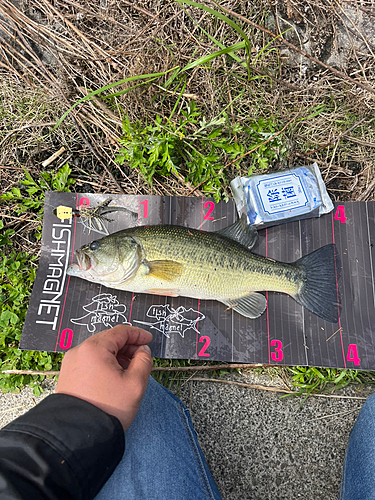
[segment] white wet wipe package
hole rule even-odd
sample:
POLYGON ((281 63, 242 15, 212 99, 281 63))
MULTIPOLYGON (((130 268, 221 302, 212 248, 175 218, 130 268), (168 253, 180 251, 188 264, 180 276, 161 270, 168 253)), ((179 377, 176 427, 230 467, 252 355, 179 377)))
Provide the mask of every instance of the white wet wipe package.
POLYGON ((333 204, 327 192, 317 164, 309 165, 263 175, 255 175, 247 177, 237 177, 230 183, 239 215, 246 212, 248 219, 248 223, 257 227, 263 227, 275 225, 283 222, 320 216, 333 210, 333 204))

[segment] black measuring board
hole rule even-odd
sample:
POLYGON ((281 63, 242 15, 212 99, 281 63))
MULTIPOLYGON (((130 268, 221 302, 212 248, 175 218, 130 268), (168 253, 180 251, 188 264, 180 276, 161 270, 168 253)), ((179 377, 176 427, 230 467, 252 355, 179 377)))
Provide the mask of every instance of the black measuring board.
POLYGON ((142 327, 154 334, 151 346, 153 356, 165 358, 197 359, 234 362, 328 367, 375 370, 375 298, 373 241, 375 244, 375 202, 349 202, 335 204, 334 211, 322 217, 287 223, 261 230, 253 252, 278 261, 292 262, 327 244, 335 243, 337 258, 337 289, 342 301, 338 324, 328 323, 306 310, 286 294, 266 292, 268 305, 264 314, 255 320, 247 319, 219 302, 184 298, 131 293, 112 289, 77 278, 66 275, 66 269, 74 259, 74 250, 89 242, 119 230, 138 225, 174 224, 207 231, 216 231, 234 223, 238 218, 234 201, 216 203, 210 198, 110 195, 111 205, 126 207, 135 213, 135 218, 125 212, 109 213, 110 222, 78 217, 60 220, 51 211, 60 204, 77 210, 82 204, 94 207, 106 200, 109 195, 66 193, 46 193, 41 256, 19 347, 28 350, 65 351, 97 332, 120 323, 142 327))

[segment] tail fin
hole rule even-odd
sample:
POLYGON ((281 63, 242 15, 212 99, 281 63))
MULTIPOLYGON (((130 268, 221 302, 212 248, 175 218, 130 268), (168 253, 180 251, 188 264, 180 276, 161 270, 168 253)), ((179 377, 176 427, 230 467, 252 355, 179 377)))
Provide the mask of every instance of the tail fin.
POLYGON ((302 305, 311 312, 330 323, 338 323, 339 303, 338 283, 340 267, 334 244, 330 244, 322 247, 295 262, 295 265, 301 269, 303 273, 303 284, 298 294, 294 297, 296 301, 302 305))

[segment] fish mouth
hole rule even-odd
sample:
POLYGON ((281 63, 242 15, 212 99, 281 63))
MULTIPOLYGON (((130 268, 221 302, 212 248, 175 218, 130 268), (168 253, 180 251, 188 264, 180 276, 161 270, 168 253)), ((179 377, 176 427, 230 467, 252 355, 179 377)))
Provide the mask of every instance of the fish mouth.
POLYGON ((93 259, 84 252, 82 250, 78 250, 75 252, 78 263, 79 270, 84 272, 89 270, 90 269, 95 266, 95 263, 93 259))

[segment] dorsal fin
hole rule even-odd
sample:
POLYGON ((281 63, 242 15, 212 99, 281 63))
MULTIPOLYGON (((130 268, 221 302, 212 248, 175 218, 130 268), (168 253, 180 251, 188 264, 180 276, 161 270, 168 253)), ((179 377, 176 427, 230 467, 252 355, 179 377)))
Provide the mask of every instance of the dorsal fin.
POLYGON ((227 227, 216 232, 216 233, 231 239, 240 243, 250 249, 254 246, 257 240, 258 234, 257 230, 253 227, 247 224, 247 218, 246 214, 242 214, 241 218, 233 224, 227 227))

